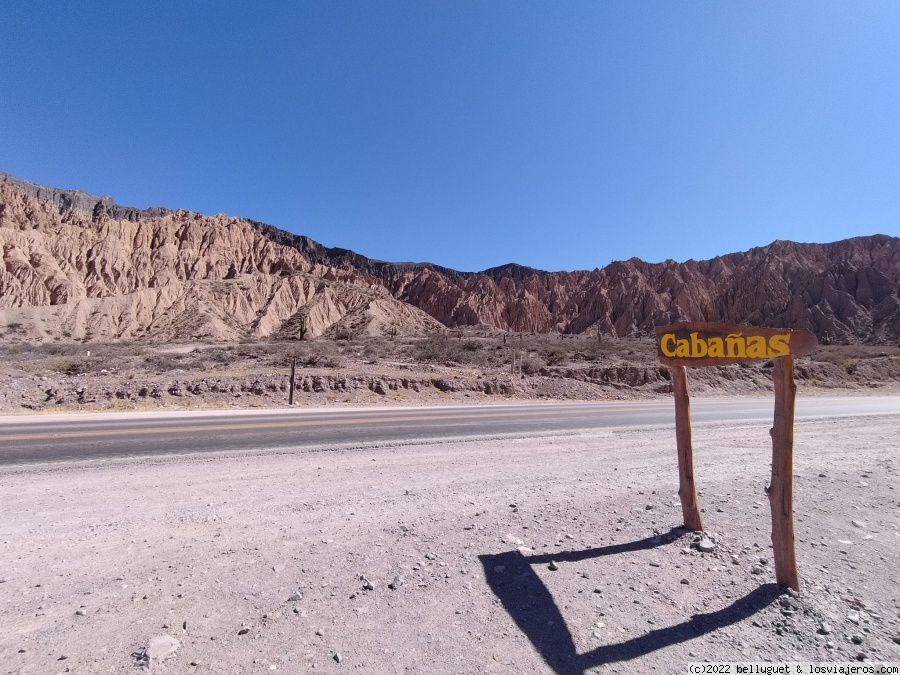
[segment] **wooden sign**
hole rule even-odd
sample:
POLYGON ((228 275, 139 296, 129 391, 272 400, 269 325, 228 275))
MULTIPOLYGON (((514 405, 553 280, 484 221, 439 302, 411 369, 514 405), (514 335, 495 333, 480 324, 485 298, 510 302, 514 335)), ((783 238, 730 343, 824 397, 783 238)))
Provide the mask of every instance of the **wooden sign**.
POLYGON ((795 557, 792 499, 792 463, 794 408, 796 389, 793 376, 793 357, 810 352, 817 344, 815 336, 803 330, 774 329, 722 324, 685 322, 657 328, 657 343, 659 360, 671 369, 675 402, 675 420, 679 473, 679 493, 685 527, 695 530, 704 530, 694 481, 689 397, 685 367, 720 365, 764 359, 774 359, 773 378, 775 393, 774 424, 770 431, 773 445, 772 471, 770 484, 766 489, 771 508, 773 553, 776 581, 799 592, 799 578, 795 557))
POLYGON ((806 354, 818 345, 814 334, 802 330, 776 329, 723 324, 682 322, 677 324, 656 328, 658 357, 663 364, 671 366, 680 365, 691 367, 728 364, 806 354))

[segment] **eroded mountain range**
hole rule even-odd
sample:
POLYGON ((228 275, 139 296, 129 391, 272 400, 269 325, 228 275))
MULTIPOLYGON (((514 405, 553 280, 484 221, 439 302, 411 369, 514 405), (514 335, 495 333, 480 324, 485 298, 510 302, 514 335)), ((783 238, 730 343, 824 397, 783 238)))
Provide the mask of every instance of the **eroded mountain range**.
POLYGON ((896 342, 900 336, 900 239, 882 234, 825 244, 803 244, 787 241, 703 261, 647 263, 635 258, 590 271, 546 272, 512 264, 475 273, 460 272, 435 265, 376 261, 345 249, 324 247, 311 239, 246 219, 157 208, 144 210, 118 206, 111 198, 40 186, 0 173, 0 243, 4 252, 0 278, 0 340, 234 340, 266 336, 337 335, 346 331, 373 334, 428 334, 444 327, 485 326, 511 331, 576 333, 594 331, 621 336, 650 333, 655 325, 683 320, 710 321, 808 329, 820 337, 843 342, 896 342))

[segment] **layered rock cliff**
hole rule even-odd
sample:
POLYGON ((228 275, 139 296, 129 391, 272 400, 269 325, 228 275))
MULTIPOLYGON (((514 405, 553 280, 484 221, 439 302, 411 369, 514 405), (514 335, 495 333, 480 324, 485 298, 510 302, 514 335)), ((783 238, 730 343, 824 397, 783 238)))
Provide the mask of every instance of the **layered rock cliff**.
POLYGON ((335 269, 310 262, 297 250, 277 244, 261 235, 248 221, 219 215, 211 217, 185 211, 120 209, 107 200, 37 187, 29 191, 7 181, 0 181, 0 245, 3 257, 0 272, 0 325, 6 328, 4 336, 39 340, 57 337, 76 339, 200 339, 229 340, 278 334, 289 336, 303 329, 311 336, 346 328, 372 333, 390 332, 427 333, 441 326, 422 311, 394 299, 378 281, 361 271, 335 269))
POLYGON ((650 333, 655 325, 683 320, 708 321, 802 328, 842 342, 900 341, 900 239, 879 234, 827 244, 802 244, 785 241, 704 261, 646 263, 636 258, 591 271, 549 273, 513 264, 469 274, 430 264, 382 262, 343 249, 327 248, 310 239, 250 220, 163 209, 143 210, 118 206, 109 198, 39 186, 0 173, 0 244, 3 248, 3 267, 0 271, 0 323, 32 339, 59 337, 78 339, 227 339, 296 334, 304 325, 312 336, 347 328, 368 333, 425 333, 442 327, 485 325, 512 331, 577 333, 595 330, 620 336, 650 333))
POLYGON ((853 238, 829 244, 803 244, 787 241, 703 261, 647 263, 636 258, 591 271, 546 272, 512 264, 475 273, 463 273, 427 264, 397 264, 370 260, 346 250, 324 248, 307 239, 281 233, 280 241, 303 252, 308 259, 345 270, 363 270, 383 284, 393 296, 426 312, 448 326, 487 325, 511 331, 577 333, 599 330, 617 336, 651 333, 656 325, 686 320, 809 329, 820 338, 845 342, 894 342, 900 339, 900 239, 883 235, 853 238))

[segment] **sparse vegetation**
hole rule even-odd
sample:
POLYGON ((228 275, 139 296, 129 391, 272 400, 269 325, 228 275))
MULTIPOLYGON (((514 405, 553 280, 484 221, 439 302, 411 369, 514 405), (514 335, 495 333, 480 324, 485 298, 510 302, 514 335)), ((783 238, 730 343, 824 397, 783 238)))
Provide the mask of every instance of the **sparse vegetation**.
MULTIPOLYGON (((485 378, 516 381, 515 375, 546 378, 521 390, 530 396, 573 397, 591 393, 583 386, 571 383, 604 381, 608 368, 616 388, 595 395, 621 395, 623 382, 639 388, 642 394, 666 392, 651 385, 668 372, 642 375, 643 369, 659 371, 654 340, 604 336, 601 342, 594 331, 580 335, 505 333, 478 328, 457 329, 420 337, 352 334, 350 328, 332 334, 300 341, 294 333, 275 339, 212 344, 93 343, 53 342, 40 345, 25 343, 0 345, 0 360, 7 374, 36 389, 37 405, 43 405, 48 390, 59 387, 59 378, 79 377, 78 387, 94 388, 98 407, 108 401, 108 394, 96 394, 97 386, 105 393, 117 381, 134 383, 128 389, 111 395, 135 404, 165 400, 172 382, 180 382, 181 396, 194 396, 194 388, 229 386, 238 381, 252 393, 224 394, 224 405, 247 405, 245 395, 264 396, 274 404, 281 396, 277 393, 295 358, 299 377, 318 377, 324 371, 350 376, 398 378, 418 383, 447 378, 471 382, 485 378), (258 378, 267 379, 268 385, 251 384, 258 378)), ((883 382, 900 382, 900 345, 831 345, 825 345, 798 361, 798 380, 821 386, 879 386, 883 382)), ((754 391, 770 382, 771 363, 735 365, 726 381, 756 381, 754 391)), ((338 394, 333 388, 314 392, 351 401, 359 400, 342 385, 338 394)), ((309 379, 305 391, 312 392, 309 379)))

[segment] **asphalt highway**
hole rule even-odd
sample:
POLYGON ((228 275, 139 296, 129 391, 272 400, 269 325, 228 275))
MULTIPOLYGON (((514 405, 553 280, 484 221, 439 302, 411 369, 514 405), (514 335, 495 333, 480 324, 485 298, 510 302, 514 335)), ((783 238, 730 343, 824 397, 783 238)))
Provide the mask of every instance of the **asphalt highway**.
MULTIPOLYGON (((528 434, 605 428, 674 425, 674 403, 670 400, 628 402, 564 403, 459 406, 451 407, 298 409, 197 412, 101 413, 0 417, 0 465, 222 451, 247 451, 286 448, 316 448, 382 442, 400 442, 481 437, 499 434, 528 434)), ((900 415, 900 397, 838 397, 830 398, 797 398, 796 418, 869 415, 900 415)), ((772 420, 773 400, 769 398, 692 399, 692 424, 772 420)))

